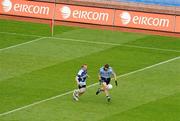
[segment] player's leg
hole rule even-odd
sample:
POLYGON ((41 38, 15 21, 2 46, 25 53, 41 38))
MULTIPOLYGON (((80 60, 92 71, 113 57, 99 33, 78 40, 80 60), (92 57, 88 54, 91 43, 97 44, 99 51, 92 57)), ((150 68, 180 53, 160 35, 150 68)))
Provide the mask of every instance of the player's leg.
POLYGON ((80 89, 79 90, 78 96, 80 96, 85 93, 86 89, 86 87, 83 87, 80 89))
POLYGON ((103 82, 103 89, 107 98, 108 101, 110 101, 109 90, 108 92, 108 87, 106 82, 103 82))
POLYGON ((86 85, 82 85, 84 86, 80 86, 78 87, 79 89, 74 90, 73 97, 76 101, 78 101, 80 96, 85 93, 86 89, 86 85))
POLYGON ((107 101, 110 102, 111 98, 109 94, 108 84, 109 84, 111 79, 110 78, 106 79, 102 78, 102 86, 101 84, 102 87, 97 90, 96 95, 97 95, 101 92, 105 92, 106 98, 107 96, 107 101))
POLYGON ((99 90, 96 91, 96 95, 97 95, 101 92, 104 92, 103 83, 105 80, 105 78, 101 77, 100 84, 101 87, 97 89, 99 90))
POLYGON ((77 101, 79 100, 79 98, 78 93, 79 89, 75 89, 73 93, 73 99, 77 101))
POLYGON ((109 92, 108 85, 110 82, 111 78, 109 78, 105 81, 104 86, 104 91, 108 102, 110 102, 111 98, 109 92))
POLYGON ((100 92, 105 92, 106 95, 108 93, 106 89, 107 87, 107 86, 106 82, 103 82, 100 89, 99 87, 96 93, 97 96, 100 92))
POLYGON ((79 100, 79 91, 81 88, 80 84, 79 86, 78 84, 78 89, 75 89, 73 93, 73 99, 77 101, 79 100))
POLYGON ((106 96, 110 94, 109 93, 107 89, 107 85, 106 82, 103 82, 102 84, 102 88, 105 93, 106 96))

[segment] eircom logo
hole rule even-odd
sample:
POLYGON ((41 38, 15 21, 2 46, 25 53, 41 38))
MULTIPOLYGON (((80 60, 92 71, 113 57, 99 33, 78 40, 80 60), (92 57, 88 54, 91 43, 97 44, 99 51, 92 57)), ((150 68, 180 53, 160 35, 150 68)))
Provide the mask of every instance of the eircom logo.
POLYGON ((70 17, 71 13, 71 9, 67 6, 63 6, 60 10, 61 14, 63 19, 68 19, 70 17))
POLYGON ((101 9, 94 9, 90 7, 86 7, 72 6, 61 6, 59 10, 57 11, 60 12, 61 18, 62 19, 72 19, 70 20, 75 21, 82 22, 80 21, 86 22, 84 21, 90 22, 91 20, 91 23, 98 22, 96 23, 103 22, 108 22, 108 21, 110 17, 110 15, 108 11, 104 11, 101 9))
POLYGON ((121 21, 123 25, 126 25, 130 23, 131 19, 131 14, 130 16, 129 12, 122 12, 120 15, 121 21))
POLYGON ((9 0, 3 0, 2 3, 2 7, 4 12, 9 12, 11 10, 12 6, 12 2, 9 0))
POLYGON ((170 23, 169 17, 168 19, 166 16, 159 16, 156 14, 143 13, 139 12, 132 12, 122 11, 120 14, 119 12, 121 24, 125 26, 138 26, 136 27, 142 26, 142 28, 147 27, 145 26, 154 27, 169 27, 170 23))
POLYGON ((50 8, 51 10, 50 6, 51 7, 49 4, 43 3, 37 3, 39 2, 35 3, 35 2, 19 0, 20 1, 16 0, 18 1, 14 0, 2 0, 1 4, 2 6, 2 11, 5 13, 16 15, 27 16, 35 16, 33 15, 37 16, 50 15, 50 8))

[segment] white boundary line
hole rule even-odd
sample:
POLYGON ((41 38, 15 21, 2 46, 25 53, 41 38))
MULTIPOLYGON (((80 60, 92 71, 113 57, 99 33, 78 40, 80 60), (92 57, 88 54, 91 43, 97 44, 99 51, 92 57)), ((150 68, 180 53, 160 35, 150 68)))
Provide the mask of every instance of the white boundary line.
POLYGON ((150 66, 144 67, 146 68, 139 69, 135 71, 129 72, 129 73, 118 76, 116 77, 118 78, 127 76, 132 74, 146 70, 160 65, 165 64, 172 61, 180 59, 180 56, 176 57, 165 61, 159 62, 161 63, 154 64, 150 66))
MULTIPOLYGON (((5 112, 0 114, 0 117, 3 116, 16 112, 30 107, 43 103, 49 101, 60 97, 65 96, 72 93, 74 91, 68 91, 68 92, 55 96, 49 98, 39 101, 33 103, 19 108, 9 111, 5 112)), ((148 69, 161 65, 172 61, 180 59, 180 56, 164 61, 161 62, 147 67, 133 71, 122 75, 117 76, 117 78, 128 76, 134 74, 138 72, 141 72, 148 69)), ((95 83, 93 84, 88 86, 87 88, 93 87, 94 86, 98 84, 99 83, 95 83)))
POLYGON ((4 34, 15 35, 25 36, 34 37, 43 37, 45 36, 34 35, 30 34, 32 35, 27 34, 23 34, 10 32, 0 32, 0 33, 4 34))
POLYGON ((13 48, 23 45, 24 45, 34 42, 38 41, 45 38, 46 37, 40 37, 42 38, 37 38, 30 41, 18 44, 4 48, 2 48, 1 47, 0 52, 3 51, 13 48))
MULTIPOLYGON (((49 37, 34 35, 30 35, 15 33, 4 32, 0 32, 0 33, 7 34, 15 35, 26 36, 38 37, 45 38, 49 38, 61 40, 65 40, 69 41, 80 42, 94 44, 102 44, 107 45, 120 46, 125 47, 136 48, 143 49, 156 50, 160 51, 175 52, 180 53, 180 50, 165 49, 156 48, 152 47, 146 47, 134 45, 122 44, 114 43, 100 42, 86 41, 88 40, 75 39, 65 38, 53 37, 49 37)), ((9 49, 11 47, 10 45, 9 49)), ((1 48, 0 50, 1 52, 1 48)))
POLYGON ((180 53, 180 50, 176 50, 168 49, 164 49, 151 47, 145 47, 141 46, 131 45, 126 44, 121 46, 130 47, 139 48, 143 49, 156 50, 161 51, 174 52, 180 53))
POLYGON ((57 39, 61 40, 65 40, 77 42, 80 42, 94 44, 99 44, 103 45, 101 44, 108 45, 118 46, 127 47, 136 48, 145 49, 154 50, 163 51, 172 52, 176 52, 180 53, 180 50, 165 49, 156 48, 150 47, 146 47, 133 45, 123 44, 114 43, 100 42, 89 41, 85 40, 75 39, 64 38, 50 37, 46 37, 49 38, 57 39))

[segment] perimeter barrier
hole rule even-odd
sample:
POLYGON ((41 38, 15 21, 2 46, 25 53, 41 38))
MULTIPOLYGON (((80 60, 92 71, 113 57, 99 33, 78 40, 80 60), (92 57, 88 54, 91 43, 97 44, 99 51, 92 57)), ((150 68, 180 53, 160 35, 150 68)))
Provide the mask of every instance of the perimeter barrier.
POLYGON ((137 12, 125 10, 121 10, 109 8, 88 7, 84 6, 71 5, 55 3, 39 2, 32 1, 12 0, 0 0, 0 14, 4 15, 17 16, 36 18, 51 20, 65 21, 69 22, 93 24, 97 25, 110 26, 122 27, 133 28, 150 30, 163 31, 168 32, 179 33, 180 31, 180 16, 176 15, 151 13, 145 12, 137 12))

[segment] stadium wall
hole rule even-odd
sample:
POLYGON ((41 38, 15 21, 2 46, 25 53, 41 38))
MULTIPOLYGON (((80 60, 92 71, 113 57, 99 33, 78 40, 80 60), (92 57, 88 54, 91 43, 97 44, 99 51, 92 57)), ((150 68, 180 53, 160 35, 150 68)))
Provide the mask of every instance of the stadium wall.
POLYGON ((175 14, 161 13, 154 13, 135 11, 124 9, 112 8, 110 7, 106 8, 101 6, 97 7, 93 6, 77 5, 68 4, 64 2, 55 4, 50 2, 25 1, 12 0, 8 3, 5 3, 4 0, 0 0, 1 5, 0 8, 0 18, 18 19, 20 16, 21 20, 48 23, 54 18, 57 24, 78 26, 92 28, 98 28, 116 30, 126 31, 139 32, 144 32, 160 34, 167 35, 172 36, 170 35, 180 36, 180 24, 178 21, 180 20, 180 16, 175 14))

